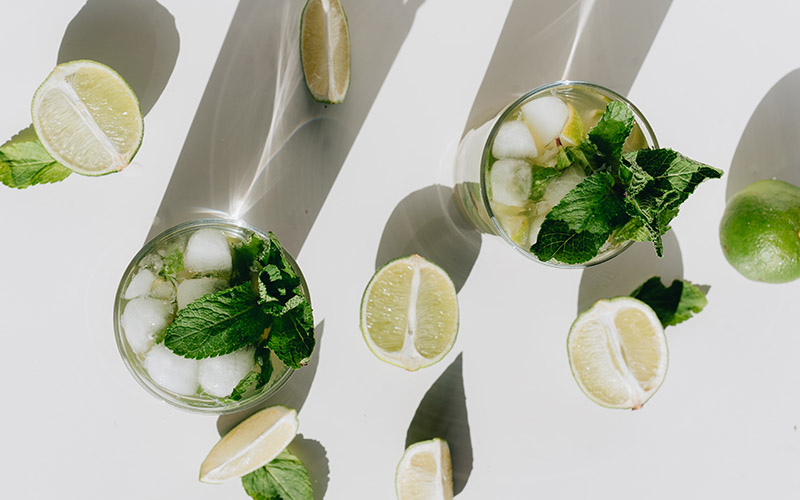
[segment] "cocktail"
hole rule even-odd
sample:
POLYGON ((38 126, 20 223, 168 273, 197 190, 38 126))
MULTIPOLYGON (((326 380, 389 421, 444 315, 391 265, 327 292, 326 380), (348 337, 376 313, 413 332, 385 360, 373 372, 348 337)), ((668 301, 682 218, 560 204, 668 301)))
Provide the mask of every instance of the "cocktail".
MULTIPOLYGON (((623 155, 639 150, 657 148, 657 141, 646 119, 636 107, 617 93, 591 83, 563 81, 540 87, 519 98, 490 121, 466 133, 459 147, 456 168, 456 193, 459 204, 467 218, 481 231, 500 236, 526 257, 557 267, 589 266, 612 258, 630 245, 631 226, 625 227, 625 213, 611 214, 613 230, 609 232, 608 227, 592 232, 576 230, 572 236, 561 241, 552 236, 563 223, 557 220, 547 222, 548 215, 571 193, 589 177, 598 172, 612 176, 601 178, 607 185, 598 185, 594 191, 625 189, 620 182, 620 168, 610 156, 597 155, 597 145, 591 143, 592 131, 602 120, 613 126, 622 123, 603 118, 611 102, 620 103, 629 116, 627 135, 617 137, 623 155), (572 254, 552 249, 589 241, 588 247, 596 248, 594 254, 590 249, 572 254)), ((570 225, 580 230, 572 215, 570 225)), ((595 142, 603 142, 598 134, 595 142)), ((561 211, 573 210, 562 206, 561 211)))
POLYGON ((301 273, 293 259, 284 251, 273 234, 267 234, 239 221, 209 219, 184 223, 167 230, 146 244, 130 263, 121 280, 115 301, 114 322, 117 345, 125 363, 136 380, 151 394, 179 408, 204 413, 228 413, 256 403, 270 396, 285 383, 293 371, 307 362, 314 347, 314 328, 308 291, 301 273))

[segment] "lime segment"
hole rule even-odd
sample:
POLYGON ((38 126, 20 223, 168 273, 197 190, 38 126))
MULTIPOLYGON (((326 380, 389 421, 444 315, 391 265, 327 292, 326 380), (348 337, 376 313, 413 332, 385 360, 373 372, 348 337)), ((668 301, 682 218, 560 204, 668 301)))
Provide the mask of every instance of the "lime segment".
POLYGON ((350 49, 349 30, 346 16, 339 0, 308 0, 301 15, 300 40, 301 59, 307 88, 315 100, 328 103, 339 103, 344 100, 350 83, 350 49))
POLYGON ((444 440, 436 438, 429 441, 425 441, 413 444, 407 448, 397 468, 395 483, 396 491, 398 500, 453 500, 452 464, 448 445, 444 440))

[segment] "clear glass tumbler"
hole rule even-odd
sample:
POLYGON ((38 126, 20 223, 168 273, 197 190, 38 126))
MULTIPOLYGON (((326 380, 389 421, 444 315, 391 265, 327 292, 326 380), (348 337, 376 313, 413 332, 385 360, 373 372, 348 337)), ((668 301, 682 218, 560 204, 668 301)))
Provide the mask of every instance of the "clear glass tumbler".
MULTIPOLYGON (((549 210, 565 193, 545 204, 540 212, 519 219, 531 227, 514 224, 516 213, 509 215, 509 208, 491 201, 488 173, 496 160, 492 153, 499 130, 504 123, 518 119, 523 106, 545 96, 554 96, 568 104, 571 113, 579 113, 586 132, 597 122, 608 102, 617 101, 624 103, 634 114, 634 128, 625 145, 625 151, 659 147, 656 138, 646 119, 638 109, 624 97, 611 90, 592 83, 575 81, 559 81, 532 90, 513 102, 492 119, 465 134, 458 148, 455 169, 455 191, 458 204, 466 217, 479 231, 500 236, 511 246, 531 260, 555 267, 570 268, 583 268, 609 260, 630 246, 631 241, 617 241, 612 237, 591 260, 578 264, 566 264, 555 260, 541 261, 530 250, 530 245, 525 243, 534 238, 533 226, 538 233, 537 216, 539 225, 549 210)), ((557 147, 561 142, 558 137, 547 144, 539 144, 538 161, 549 162, 555 166, 557 147)), ((524 211, 521 207, 518 212, 524 211)))

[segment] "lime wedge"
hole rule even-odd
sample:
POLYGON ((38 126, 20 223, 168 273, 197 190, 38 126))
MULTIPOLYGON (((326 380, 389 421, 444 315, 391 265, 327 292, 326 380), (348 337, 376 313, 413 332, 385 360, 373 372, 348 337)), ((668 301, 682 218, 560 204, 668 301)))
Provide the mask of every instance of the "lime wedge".
POLYGON ((453 500, 452 464, 448 444, 443 440, 438 438, 434 439, 413 444, 407 448, 397 467, 395 482, 397 500, 453 500))
POLYGON ((305 80, 308 90, 316 101, 328 103, 340 103, 345 99, 350 80, 350 49, 349 30, 346 16, 339 0, 308 0, 301 15, 300 38, 300 51, 305 80))
POLYGON ((567 103, 569 113, 567 121, 561 133, 560 138, 563 145, 570 146, 574 146, 581 143, 584 140, 585 132, 584 124, 581 116, 570 103, 567 103))
POLYGON ((282 406, 274 406, 262 410, 247 418, 225 435, 212 449, 201 465, 200 474, 200 481, 208 483, 219 483, 229 479, 243 476, 267 464, 280 454, 295 437, 298 427, 297 414, 295 410, 282 406))
POLYGON ((619 297, 612 299, 599 301, 576 319, 570 330, 568 340, 568 354, 574 378, 585 394, 599 405, 615 408, 638 409, 653 395, 663 382, 667 370, 668 350, 663 328, 654 311, 645 303, 630 297, 619 297))
POLYGON ((40 140, 48 153, 66 167, 80 174, 96 176, 122 170, 128 165, 140 146, 143 135, 143 119, 136 96, 121 76, 108 66, 88 60, 79 60, 62 64, 56 67, 36 91, 32 104, 33 125, 40 140))
POLYGON ((455 288, 446 271, 416 254, 390 262, 377 271, 370 281, 363 295, 361 306, 361 330, 367 345, 378 358, 386 362, 412 371, 435 364, 449 352, 455 342, 458 329, 458 306, 455 288))

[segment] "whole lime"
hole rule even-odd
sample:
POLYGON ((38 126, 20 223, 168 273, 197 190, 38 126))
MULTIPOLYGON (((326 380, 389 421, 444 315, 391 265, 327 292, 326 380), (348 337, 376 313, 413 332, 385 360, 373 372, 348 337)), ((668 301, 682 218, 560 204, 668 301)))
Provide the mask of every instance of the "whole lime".
POLYGON ((723 253, 730 264, 743 275, 751 280, 773 283, 787 282, 800 278, 800 188, 786 182, 775 180, 761 180, 748 185, 729 200, 720 223, 719 235, 723 253))

